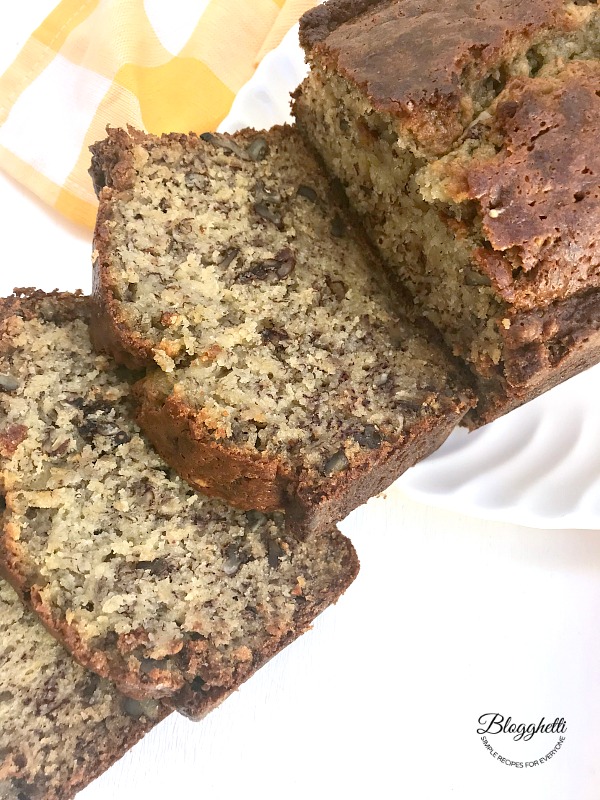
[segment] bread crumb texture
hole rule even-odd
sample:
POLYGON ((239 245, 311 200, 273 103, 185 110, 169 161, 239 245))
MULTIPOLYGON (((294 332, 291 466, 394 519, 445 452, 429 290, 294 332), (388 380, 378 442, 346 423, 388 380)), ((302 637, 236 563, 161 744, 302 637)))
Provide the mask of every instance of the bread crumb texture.
POLYGON ((171 471, 147 445, 130 417, 127 370, 116 371, 105 356, 92 353, 87 329, 88 299, 37 295, 31 298, 14 298, 4 302, 0 327, 0 485, 4 498, 1 557, 13 582, 30 597, 32 605, 82 662, 136 698, 168 696, 196 716, 237 685, 288 640, 301 632, 320 609, 337 598, 357 572, 357 560, 349 542, 339 535, 323 533, 301 544, 284 534, 281 517, 240 512, 196 494, 171 471))
POLYGON ((5 581, 0 581, 0 796, 4 800, 67 800, 132 746, 164 713, 155 701, 138 702, 120 695, 112 685, 78 665, 55 639, 43 627, 35 615, 25 609, 13 589, 5 581))
POLYGON ((240 449, 259 458, 274 457, 282 468, 324 483, 336 456, 341 470, 371 455, 384 442, 401 443, 415 425, 458 409, 467 394, 441 351, 405 319, 377 260, 296 129, 278 128, 263 134, 247 131, 231 137, 223 135, 149 137, 117 130, 95 148, 94 170, 104 187, 96 236, 98 314, 108 316, 122 348, 160 366, 146 381, 146 396, 176 400, 213 441, 240 449))

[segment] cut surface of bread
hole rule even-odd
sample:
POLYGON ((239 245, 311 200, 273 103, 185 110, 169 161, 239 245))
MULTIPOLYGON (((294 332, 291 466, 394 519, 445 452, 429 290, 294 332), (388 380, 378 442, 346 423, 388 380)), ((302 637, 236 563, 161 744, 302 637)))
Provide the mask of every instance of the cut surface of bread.
POLYGON ((117 760, 166 714, 157 701, 135 701, 118 693, 111 684, 78 665, 61 645, 45 630, 34 614, 24 608, 16 593, 6 582, 0 579, 0 799, 5 800, 67 800, 117 760))
POLYGON ((455 354, 467 363, 476 377, 480 404, 468 418, 472 426, 487 422, 598 360, 600 353, 597 307, 600 300, 600 262, 596 243, 600 229, 600 158, 595 144, 600 130, 600 99, 597 94, 600 72, 600 13, 596 3, 569 3, 562 0, 483 0, 453 0, 443 5, 412 0, 375 3, 334 0, 308 13, 301 24, 301 38, 312 68, 296 97, 295 109, 299 127, 320 152, 331 172, 341 181, 374 244, 413 297, 415 310, 436 325, 455 354), (407 46, 418 35, 419 49, 407 46), (376 56, 367 57, 376 41, 376 56))
POLYGON ((286 509, 289 522, 315 528, 332 524, 393 481, 406 468, 439 445, 471 405, 470 395, 445 353, 403 317, 377 259, 330 186, 316 159, 294 129, 284 127, 261 133, 246 131, 234 136, 217 135, 156 137, 116 130, 94 148, 93 168, 101 204, 95 236, 94 343, 129 365, 155 367, 136 387, 139 424, 167 461, 191 484, 242 508, 286 509))
POLYGON ((281 515, 247 514, 201 496, 171 472, 141 436, 130 417, 128 376, 123 368, 118 375, 107 356, 93 353, 88 334, 89 299, 66 295, 45 295, 38 293, 5 299, 0 306, 0 489, 4 507, 0 545, 0 566, 50 630, 69 647, 77 660, 134 698, 165 698, 165 702, 195 718, 203 715, 292 639, 308 628, 313 618, 340 595, 357 574, 358 562, 351 544, 337 532, 322 532, 300 543, 284 532, 281 515))

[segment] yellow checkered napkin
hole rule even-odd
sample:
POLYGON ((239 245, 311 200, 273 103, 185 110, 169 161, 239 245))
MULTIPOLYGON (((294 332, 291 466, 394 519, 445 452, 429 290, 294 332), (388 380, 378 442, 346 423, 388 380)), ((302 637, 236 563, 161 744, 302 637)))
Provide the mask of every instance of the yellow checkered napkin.
POLYGON ((96 204, 87 170, 90 162, 89 144, 104 137, 106 125, 119 126, 129 124, 153 133, 214 130, 227 114, 237 92, 252 75, 263 54, 275 47, 304 11, 316 3, 312 0, 197 0, 184 5, 168 0, 62 0, 28 41, 13 64, 0 79, 0 166, 56 209, 78 223, 93 227, 96 204))

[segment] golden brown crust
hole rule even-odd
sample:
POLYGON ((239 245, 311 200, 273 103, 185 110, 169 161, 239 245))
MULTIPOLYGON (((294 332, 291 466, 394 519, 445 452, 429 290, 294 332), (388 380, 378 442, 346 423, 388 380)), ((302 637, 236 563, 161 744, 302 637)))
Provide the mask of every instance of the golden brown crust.
MULTIPOLYGON (((457 286, 479 286, 494 299, 487 311, 472 296, 455 315, 456 305, 442 301, 437 323, 474 372, 480 397, 479 408, 468 415, 468 425, 482 424, 528 400, 598 360, 597 327, 590 313, 590 293, 600 288, 600 261, 597 244, 600 227, 600 163, 596 144, 600 127, 598 11, 596 2, 571 3, 566 0, 457 0, 441 5, 429 0, 389 0, 377 3, 358 0, 332 0, 307 14, 301 24, 301 39, 314 68, 312 103, 319 107, 319 82, 342 86, 352 101, 340 116, 351 129, 378 110, 401 146, 431 162, 416 174, 425 199, 450 217, 456 216, 472 241, 469 265, 476 279, 473 284, 465 281, 462 261, 456 273, 457 286)), ((417 290, 414 295, 421 313, 436 315, 435 304, 417 290)), ((417 263, 413 274, 439 274, 435 262, 421 272, 417 263)), ((355 186, 345 170, 350 192, 360 196, 360 181, 355 186)), ((395 249, 390 245, 385 254, 393 262, 395 249)), ((447 225, 456 233, 457 223, 451 218, 447 225)), ((327 104, 328 119, 336 117, 327 104)))
POLYGON ((447 188, 455 202, 475 201, 489 245, 473 253, 476 264, 490 279, 504 304, 496 325, 502 342, 502 373, 492 376, 479 375, 481 399, 479 409, 468 416, 468 425, 482 424, 530 400, 565 379, 599 361, 598 328, 600 269, 597 241, 600 224, 600 158, 595 144, 600 126, 600 102, 597 89, 600 79, 600 63, 593 61, 580 61, 548 69, 536 77, 512 80, 491 109, 485 124, 477 126, 483 155, 476 148, 472 156, 465 158, 460 150, 447 163, 447 188))
POLYGON ((315 7, 306 12, 300 20, 300 44, 304 49, 309 50, 325 40, 331 33, 346 23, 369 11, 375 11, 378 6, 386 5, 386 0, 331 0, 315 7))
POLYGON ((519 51, 524 52, 545 30, 568 31, 577 25, 577 15, 572 15, 565 0, 456 0, 442 4, 434 0, 389 0, 377 3, 366 0, 331 0, 307 13, 301 20, 300 40, 312 62, 335 70, 362 91, 375 109, 388 112, 413 135, 421 147, 433 154, 445 153, 474 117, 474 106, 470 88, 519 51))

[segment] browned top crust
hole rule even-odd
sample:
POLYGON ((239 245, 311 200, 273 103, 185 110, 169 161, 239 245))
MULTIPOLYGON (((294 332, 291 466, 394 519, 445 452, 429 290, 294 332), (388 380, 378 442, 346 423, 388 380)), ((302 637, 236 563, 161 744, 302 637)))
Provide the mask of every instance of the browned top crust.
POLYGON ((12 295, 0 299, 0 322, 13 315, 19 316, 26 320, 38 318, 59 324, 79 319, 89 320, 89 299, 79 291, 72 293, 61 292, 57 290, 47 293, 31 287, 15 288, 12 295))
POLYGON ((563 69, 531 79, 515 79, 501 95, 482 136, 484 146, 465 159, 459 150, 448 162, 451 192, 456 200, 476 200, 481 216, 484 234, 494 251, 483 258, 482 268, 495 262, 496 273, 501 272, 506 279, 496 286, 499 294, 517 309, 534 308, 600 285, 600 255, 597 242, 600 230, 600 153, 597 146, 600 127, 600 63, 595 61, 571 62, 563 69))
POLYGON ((375 11, 376 7, 386 5, 390 0, 349 0, 330 0, 306 12, 300 20, 300 42, 303 48, 308 50, 324 40, 335 30, 347 22, 370 10, 375 11))
MULTIPOLYGON (((332 0, 306 14, 301 21, 300 39, 311 61, 332 68, 361 89, 375 109, 392 114, 413 136, 420 147, 433 154, 445 153, 478 111, 473 92, 495 69, 522 54, 547 30, 568 31, 581 26, 590 11, 561 0, 452 0, 442 3, 437 0, 387 0, 380 2, 365 0, 332 0)), ((590 5, 581 1, 577 6, 590 5)))

